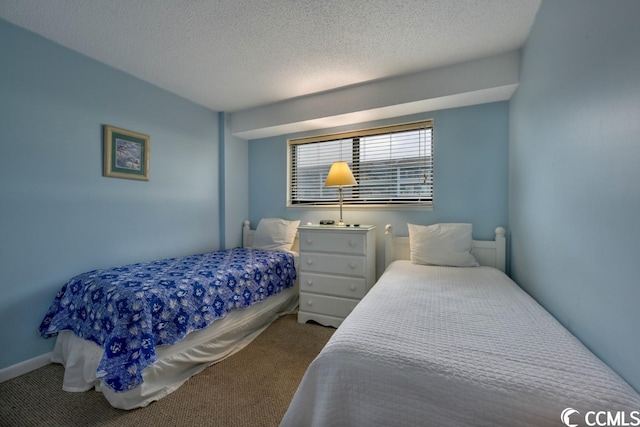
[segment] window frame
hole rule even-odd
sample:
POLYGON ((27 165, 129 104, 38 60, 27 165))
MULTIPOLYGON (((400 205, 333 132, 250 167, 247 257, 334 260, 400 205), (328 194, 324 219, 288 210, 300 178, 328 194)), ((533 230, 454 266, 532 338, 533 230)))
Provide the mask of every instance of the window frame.
MULTIPOLYGON (((406 131, 413 131, 427 128, 431 129, 431 168, 430 172, 431 200, 403 200, 399 197, 396 201, 363 203, 354 203, 346 198, 343 203, 344 207, 355 208, 380 208, 433 210, 435 192, 434 159, 434 119, 427 119, 420 121, 384 126, 337 133, 290 139, 287 140, 287 152, 286 203, 287 208, 304 208, 308 209, 331 208, 338 206, 338 201, 324 201, 318 200, 301 203, 293 203, 292 196, 293 154, 292 146, 297 145, 326 142, 343 139, 347 139, 395 133, 406 131)), ((357 175, 355 180, 359 181, 357 175)))

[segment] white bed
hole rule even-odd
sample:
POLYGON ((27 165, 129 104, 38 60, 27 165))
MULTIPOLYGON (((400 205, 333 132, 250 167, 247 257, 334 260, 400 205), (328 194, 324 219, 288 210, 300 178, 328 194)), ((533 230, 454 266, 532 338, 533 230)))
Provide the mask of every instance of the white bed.
POLYGON ((632 411, 640 411, 640 396, 616 374, 588 350, 547 312, 504 274, 504 229, 496 229, 496 241, 473 243, 474 253, 482 266, 465 268, 417 265, 408 261, 408 238, 394 238, 387 225, 386 251, 388 266, 381 278, 343 323, 308 369, 282 422, 281 426, 469 426, 533 426, 562 425, 561 415, 570 423, 581 426, 587 411, 625 411, 628 422, 632 411))
MULTIPOLYGON (((112 406, 122 409, 132 409, 145 406, 160 399, 179 388, 186 380, 210 366, 236 353, 246 346, 280 316, 295 312, 298 302, 298 285, 296 280, 296 285, 245 309, 230 312, 226 317, 217 320, 204 329, 192 332, 176 344, 158 347, 157 352, 158 361, 143 371, 143 383, 134 389, 122 392, 115 392, 96 378, 96 370, 105 350, 93 342, 78 337, 69 331, 62 331, 58 334, 51 362, 63 364, 65 368, 63 383, 63 390, 73 392, 83 392, 93 388, 102 392, 112 406)), ((249 221, 245 221, 243 227, 243 247, 251 247, 255 231, 250 229, 249 221)), ((297 258, 298 242, 297 236, 291 249, 294 254, 297 270, 298 256, 297 258)))

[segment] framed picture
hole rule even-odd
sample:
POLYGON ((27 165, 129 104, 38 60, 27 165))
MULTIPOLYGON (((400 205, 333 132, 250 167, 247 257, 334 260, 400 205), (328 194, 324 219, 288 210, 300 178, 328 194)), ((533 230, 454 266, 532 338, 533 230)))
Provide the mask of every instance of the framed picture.
POLYGON ((149 164, 150 136, 108 125, 104 125, 104 139, 103 143, 104 153, 104 161, 103 176, 121 178, 141 180, 149 181, 149 164))

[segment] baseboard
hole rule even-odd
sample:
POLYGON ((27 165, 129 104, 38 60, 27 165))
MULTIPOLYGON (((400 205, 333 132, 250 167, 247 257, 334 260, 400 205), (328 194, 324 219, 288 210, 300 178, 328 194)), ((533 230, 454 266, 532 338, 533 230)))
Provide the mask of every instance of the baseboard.
POLYGON ((0 383, 4 382, 52 363, 51 360, 52 352, 49 352, 28 360, 19 363, 2 369, 0 369, 0 383))

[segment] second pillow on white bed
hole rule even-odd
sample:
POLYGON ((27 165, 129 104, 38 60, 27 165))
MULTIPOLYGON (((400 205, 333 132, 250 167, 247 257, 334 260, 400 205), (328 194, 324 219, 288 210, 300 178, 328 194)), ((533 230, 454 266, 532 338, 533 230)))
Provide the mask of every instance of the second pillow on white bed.
POLYGON ((442 223, 427 226, 408 224, 411 262, 417 264, 463 267, 475 267, 479 265, 477 261, 471 253, 472 241, 472 224, 460 223, 442 223))

